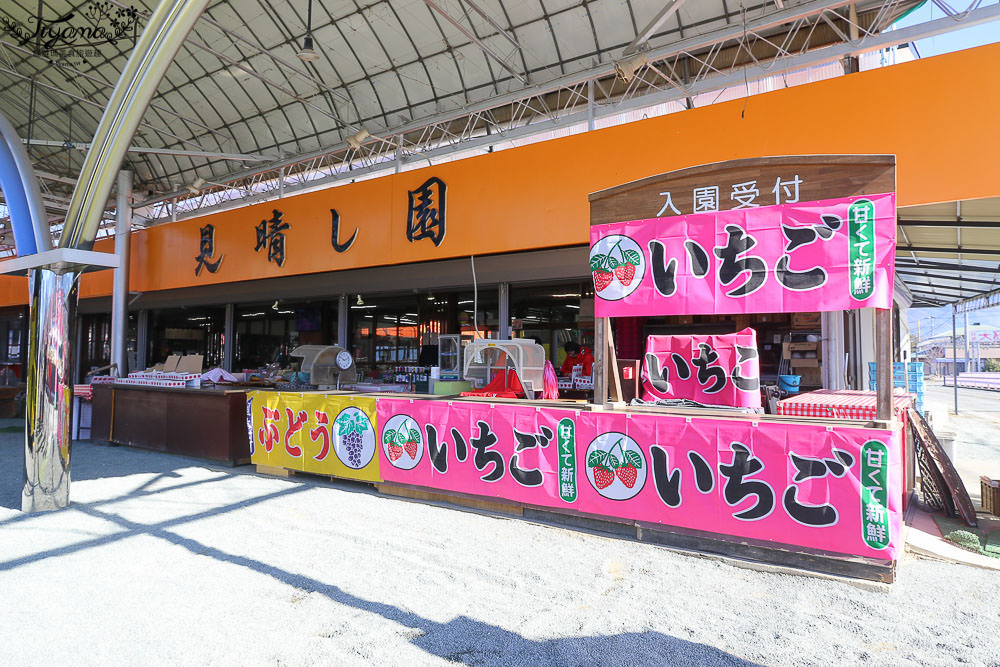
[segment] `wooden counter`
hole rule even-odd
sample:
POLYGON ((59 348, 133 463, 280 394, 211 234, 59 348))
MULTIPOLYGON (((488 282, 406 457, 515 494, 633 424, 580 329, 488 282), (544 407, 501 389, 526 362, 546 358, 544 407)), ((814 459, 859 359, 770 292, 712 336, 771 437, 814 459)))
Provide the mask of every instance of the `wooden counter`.
POLYGON ((235 465, 249 462, 250 454, 246 418, 246 391, 242 389, 184 389, 138 386, 95 385, 93 393, 92 438, 130 446, 220 461, 235 465))

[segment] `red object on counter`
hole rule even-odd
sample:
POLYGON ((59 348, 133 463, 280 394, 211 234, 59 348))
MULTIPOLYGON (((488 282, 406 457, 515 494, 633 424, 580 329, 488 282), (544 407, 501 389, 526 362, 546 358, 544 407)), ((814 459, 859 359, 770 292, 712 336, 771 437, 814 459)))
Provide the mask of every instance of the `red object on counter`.
POLYGON ((478 397, 525 398, 524 390, 514 370, 508 370, 505 372, 498 373, 488 385, 482 389, 472 391, 462 392, 460 396, 478 397))

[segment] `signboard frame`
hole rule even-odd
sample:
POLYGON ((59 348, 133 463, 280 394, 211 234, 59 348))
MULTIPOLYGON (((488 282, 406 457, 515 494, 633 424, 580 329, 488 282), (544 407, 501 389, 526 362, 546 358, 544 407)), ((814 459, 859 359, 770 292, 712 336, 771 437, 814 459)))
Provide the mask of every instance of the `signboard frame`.
MULTIPOLYGON (((725 161, 694 166, 648 177, 589 194, 591 226, 611 223, 698 212, 695 207, 699 190, 715 188, 718 210, 726 210, 754 203, 762 205, 825 200, 896 191, 896 156, 884 154, 855 155, 827 154, 760 157, 725 161), (754 201, 747 199, 747 191, 757 192, 754 201)), ((617 361, 609 318, 595 318, 595 362, 594 369, 595 403, 608 403, 609 395, 613 402, 621 402, 622 395, 617 380, 617 361)), ((878 419, 885 422, 893 420, 891 370, 892 340, 891 309, 876 309, 876 361, 878 369, 878 419)))

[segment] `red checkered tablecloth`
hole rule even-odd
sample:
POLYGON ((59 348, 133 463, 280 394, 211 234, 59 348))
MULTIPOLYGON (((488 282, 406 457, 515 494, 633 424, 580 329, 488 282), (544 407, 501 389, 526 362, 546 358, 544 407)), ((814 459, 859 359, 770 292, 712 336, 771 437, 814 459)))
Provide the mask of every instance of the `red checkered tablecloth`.
MULTIPOLYGON (((855 390, 817 390, 781 400, 777 402, 777 414, 806 417, 815 417, 866 420, 876 420, 876 392, 855 390)), ((914 395, 897 389, 893 397, 894 408, 898 418, 903 419, 902 412, 911 406, 914 395)))
POLYGON ((73 387, 73 395, 76 397, 82 398, 86 400, 92 400, 93 392, 92 386, 87 384, 75 384, 73 387))

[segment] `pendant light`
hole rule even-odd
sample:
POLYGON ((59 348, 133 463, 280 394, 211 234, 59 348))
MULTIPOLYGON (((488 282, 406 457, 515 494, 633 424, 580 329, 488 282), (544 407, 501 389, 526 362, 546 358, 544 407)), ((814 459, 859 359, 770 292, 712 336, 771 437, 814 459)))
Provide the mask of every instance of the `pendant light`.
POLYGON ((307 28, 302 47, 297 54, 298 58, 305 62, 311 62, 318 59, 319 55, 314 49, 313 39, 311 32, 312 0, 309 0, 307 12, 307 28))

